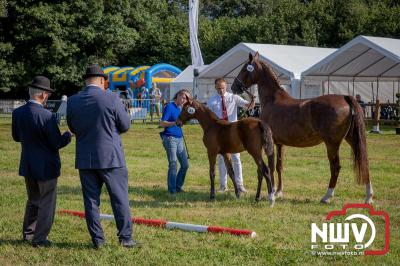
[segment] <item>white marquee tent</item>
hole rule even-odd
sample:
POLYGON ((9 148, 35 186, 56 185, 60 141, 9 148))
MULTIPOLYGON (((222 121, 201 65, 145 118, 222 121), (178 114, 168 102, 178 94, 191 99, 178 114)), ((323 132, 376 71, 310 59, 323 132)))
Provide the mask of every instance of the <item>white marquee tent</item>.
POLYGON ((231 85, 235 76, 236 77, 243 65, 248 60, 249 52, 254 53, 258 51, 261 59, 269 64, 279 79, 284 88, 295 97, 298 97, 299 93, 297 89, 302 72, 335 51, 337 49, 307 47, 301 46, 278 45, 250 43, 239 43, 220 57, 207 67, 201 71, 198 82, 199 86, 199 91, 198 96, 201 101, 204 101, 215 92, 214 85, 214 78, 225 77, 231 85))
MULTIPOLYGON (((387 38, 359 36, 354 39, 339 49, 321 48, 298 46, 248 43, 240 43, 225 53, 209 65, 199 68, 198 87, 197 95, 200 100, 205 102, 215 92, 214 83, 215 78, 225 77, 230 85, 248 59, 249 52, 254 53, 258 51, 261 59, 269 64, 277 76, 283 88, 296 98, 310 98, 325 94, 344 94, 351 95, 360 94, 365 102, 374 102, 377 98, 384 102, 395 102, 395 93, 400 92, 400 40, 387 38)), ((173 82, 173 87, 174 92, 182 88, 193 89, 193 68, 189 65, 173 82)))
POLYGON ((347 94, 351 95, 360 94, 363 99, 367 102, 374 102, 377 98, 382 102, 394 102, 395 98, 395 93, 399 92, 400 70, 400 40, 396 39, 362 36, 358 36, 348 43, 302 73, 302 82, 305 86, 301 86, 301 97, 306 98, 324 94, 347 94))

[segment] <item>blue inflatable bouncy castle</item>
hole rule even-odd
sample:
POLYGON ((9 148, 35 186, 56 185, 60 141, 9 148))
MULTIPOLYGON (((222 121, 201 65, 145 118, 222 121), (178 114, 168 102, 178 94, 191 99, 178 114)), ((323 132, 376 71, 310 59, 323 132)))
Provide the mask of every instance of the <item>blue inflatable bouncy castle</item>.
POLYGON ((150 91, 154 83, 158 85, 156 86, 161 90, 163 99, 170 99, 170 84, 182 71, 178 68, 169 64, 162 63, 152 66, 144 66, 134 67, 126 66, 124 67, 110 66, 103 68, 104 72, 109 75, 108 84, 108 89, 117 92, 122 99, 133 99, 133 106, 139 101, 140 106, 149 109, 150 107, 150 91))

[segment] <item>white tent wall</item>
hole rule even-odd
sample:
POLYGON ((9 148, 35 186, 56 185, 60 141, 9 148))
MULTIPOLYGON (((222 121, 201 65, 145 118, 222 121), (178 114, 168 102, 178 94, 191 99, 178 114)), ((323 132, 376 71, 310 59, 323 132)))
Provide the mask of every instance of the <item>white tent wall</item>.
MULTIPOLYGON (((208 98, 215 94, 216 93, 215 86, 215 79, 213 78, 200 78, 198 82, 198 90, 197 97, 198 95, 198 100, 204 103, 207 102, 208 98)), ((288 80, 282 80, 280 83, 282 88, 290 93, 290 90, 291 86, 288 80)), ((250 92, 256 97, 255 101, 259 104, 257 85, 255 85, 250 88, 250 92)), ((233 84, 234 78, 224 78, 227 82, 228 87, 228 91, 231 92, 231 85, 233 84)), ((243 98, 248 99, 248 97, 246 93, 245 93, 241 95, 243 98)))
POLYGON ((193 88, 193 82, 172 82, 171 84, 169 97, 169 101, 171 101, 174 96, 178 91, 182 89, 186 89, 190 91, 192 94, 193 88))
POLYGON ((396 93, 400 92, 400 83, 397 81, 380 81, 378 86, 378 82, 368 81, 361 82, 359 81, 354 82, 350 81, 332 81, 310 80, 306 80, 302 82, 301 90, 301 98, 306 99, 322 95, 329 94, 334 94, 349 95, 354 96, 358 94, 360 95, 362 100, 366 103, 373 102, 377 99, 379 99, 381 103, 394 103, 397 99, 395 95, 396 93))
MULTIPOLYGON (((170 90, 170 99, 168 100, 172 100, 172 99, 176 93, 177 92, 182 89, 186 89, 190 91, 192 95, 193 93, 193 84, 194 86, 193 79, 194 78, 193 71, 193 67, 194 66, 190 65, 184 69, 171 83, 170 90)), ((206 69, 208 65, 204 65, 203 66, 195 67, 199 70, 200 74, 202 70, 206 69)), ((198 94, 198 92, 195 93, 198 94)))

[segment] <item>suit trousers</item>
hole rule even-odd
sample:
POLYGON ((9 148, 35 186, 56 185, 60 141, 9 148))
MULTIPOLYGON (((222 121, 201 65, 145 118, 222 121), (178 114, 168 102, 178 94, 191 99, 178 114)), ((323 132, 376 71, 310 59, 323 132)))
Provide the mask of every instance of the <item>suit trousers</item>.
POLYGON ((118 236, 120 241, 125 240, 131 240, 132 236, 132 225, 128 194, 128 176, 126 167, 124 167, 105 169, 80 169, 79 172, 83 195, 87 226, 92 239, 93 244, 103 243, 105 240, 103 230, 100 221, 100 213, 99 209, 100 203, 100 196, 103 184, 105 184, 110 197, 111 204, 115 219, 118 231, 118 236))
POLYGON ((26 204, 23 226, 23 239, 30 240, 34 243, 45 241, 51 229, 54 219, 56 204, 56 196, 57 178, 43 181, 38 180, 27 177, 25 177, 25 181, 28 198, 26 204))

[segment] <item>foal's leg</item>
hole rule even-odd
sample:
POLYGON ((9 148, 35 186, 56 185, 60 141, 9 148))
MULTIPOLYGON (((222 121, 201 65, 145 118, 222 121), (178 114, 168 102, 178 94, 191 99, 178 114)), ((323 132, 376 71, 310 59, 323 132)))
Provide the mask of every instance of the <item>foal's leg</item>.
POLYGON ((261 199, 261 191, 263 175, 260 169, 258 167, 257 172, 258 180, 258 184, 257 189, 256 196, 255 200, 258 201, 262 200, 261 199))
POLYGON ((258 184, 256 197, 256 201, 260 200, 260 194, 262 179, 264 175, 265 178, 267 183, 268 195, 268 199, 271 206, 273 206, 275 200, 275 196, 273 192, 272 187, 271 177, 269 171, 269 169, 265 164, 262 158, 262 156, 261 149, 259 153, 257 152, 251 152, 249 149, 248 151, 252 156, 258 168, 258 184))
POLYGON ((338 144, 326 143, 328 157, 330 164, 330 168, 331 176, 329 184, 329 187, 325 196, 321 199, 321 203, 329 203, 330 199, 330 198, 334 196, 334 191, 337 181, 341 166, 340 167, 339 150, 340 143, 338 144))
POLYGON ((276 167, 278 175, 278 185, 277 190, 275 193, 276 198, 282 197, 283 195, 283 185, 282 180, 283 164, 283 160, 284 150, 283 145, 279 144, 276 145, 277 149, 277 158, 276 167))
POLYGON ((240 192, 238 189, 238 188, 235 177, 233 168, 231 159, 230 154, 223 154, 223 156, 226 168, 229 175, 233 183, 236 197, 239 198, 240 198, 240 192))
POLYGON ((271 206, 271 208, 274 204, 275 200, 275 196, 273 192, 273 188, 272 184, 271 179, 269 168, 265 165, 264 161, 261 158, 261 161, 262 173, 266 180, 268 192, 268 200, 271 206))
POLYGON ((210 183, 210 199, 215 199, 215 170, 216 158, 217 154, 214 154, 210 152, 208 152, 209 165, 210 183))

